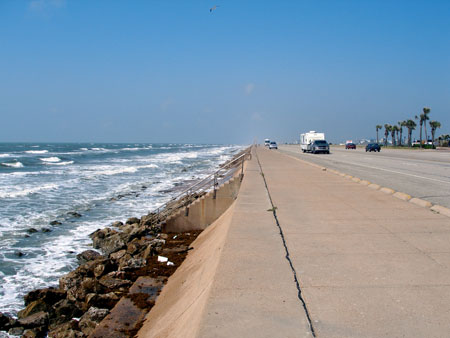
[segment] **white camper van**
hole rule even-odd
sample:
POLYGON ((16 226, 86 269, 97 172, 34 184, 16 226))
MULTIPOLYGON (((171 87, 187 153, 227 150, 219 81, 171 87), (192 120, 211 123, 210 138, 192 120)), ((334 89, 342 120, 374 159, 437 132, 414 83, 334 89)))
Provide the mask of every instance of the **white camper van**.
POLYGON ((270 139, 266 138, 264 141, 264 144, 267 148, 270 144, 270 139))
POLYGON ((309 132, 301 134, 300 137, 300 142, 301 148, 303 152, 311 152, 311 146, 314 141, 319 140, 325 140, 325 134, 323 133, 318 133, 314 131, 309 131, 309 132))

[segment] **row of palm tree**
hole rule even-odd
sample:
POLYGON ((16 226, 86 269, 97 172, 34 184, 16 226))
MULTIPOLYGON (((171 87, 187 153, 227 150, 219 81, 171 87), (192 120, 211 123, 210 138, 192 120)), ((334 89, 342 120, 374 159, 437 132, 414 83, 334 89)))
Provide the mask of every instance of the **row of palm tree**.
MULTIPOLYGON (((402 136, 404 126, 408 131, 408 139, 407 144, 410 148, 412 145, 411 139, 412 131, 416 129, 417 123, 412 119, 407 119, 409 120, 400 121, 395 125, 385 124, 384 126, 385 129, 384 134, 384 143, 387 147, 389 133, 391 136, 393 146, 403 146, 402 142, 403 138, 402 136)), ((426 121, 430 120, 429 116, 431 109, 427 107, 423 107, 423 113, 418 116, 416 115, 414 119, 418 121, 420 128, 420 145, 423 146, 422 137, 422 129, 424 129, 426 143, 428 140, 427 129, 427 125, 426 121)), ((431 130, 431 135, 433 143, 435 139, 435 133, 437 129, 441 127, 441 123, 437 121, 430 121, 429 123, 431 130)), ((382 129, 383 127, 382 125, 376 125, 377 144, 379 142, 378 131, 382 129)))

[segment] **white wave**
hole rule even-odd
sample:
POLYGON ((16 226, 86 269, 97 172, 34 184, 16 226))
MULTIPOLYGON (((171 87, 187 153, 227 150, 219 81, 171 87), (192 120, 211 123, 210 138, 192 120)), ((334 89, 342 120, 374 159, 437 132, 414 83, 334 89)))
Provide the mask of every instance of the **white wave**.
POLYGON ((48 150, 27 150, 29 151, 25 151, 25 153, 32 154, 41 154, 48 153, 48 150))
POLYGON ((37 193, 41 191, 52 190, 57 189, 59 186, 56 184, 51 183, 49 184, 45 184, 40 186, 28 188, 29 189, 22 189, 19 187, 11 187, 14 188, 8 191, 1 191, 0 189, 0 198, 14 198, 21 197, 37 193))
POLYGON ((51 162, 45 164, 49 165, 53 165, 62 166, 69 165, 74 163, 74 161, 65 161, 63 162, 55 162, 57 163, 51 162))
POLYGON ((89 150, 96 151, 104 151, 108 150, 104 148, 100 148, 94 147, 96 148, 92 148, 89 150))
POLYGON ((159 166, 155 164, 151 164, 147 165, 140 166, 137 168, 159 168, 159 166))
POLYGON ((88 151, 88 148, 80 148, 80 150, 84 151, 88 151))
POLYGON ((139 169, 135 167, 119 167, 103 166, 96 169, 102 168, 100 169, 102 170, 97 170, 93 172, 93 176, 103 175, 108 176, 120 174, 125 173, 134 173, 139 169))
POLYGON ((123 148, 119 150, 128 151, 137 151, 143 148, 123 148))
POLYGON ((0 163, 0 165, 8 167, 19 168, 25 167, 24 166, 21 162, 17 161, 16 162, 8 163, 0 163))
POLYGON ((41 158, 40 160, 44 162, 52 162, 50 163, 60 162, 61 160, 60 158, 56 157, 51 157, 47 158, 41 158))
POLYGON ((5 153, 7 154, 0 154, 0 158, 10 157, 12 155, 5 153))

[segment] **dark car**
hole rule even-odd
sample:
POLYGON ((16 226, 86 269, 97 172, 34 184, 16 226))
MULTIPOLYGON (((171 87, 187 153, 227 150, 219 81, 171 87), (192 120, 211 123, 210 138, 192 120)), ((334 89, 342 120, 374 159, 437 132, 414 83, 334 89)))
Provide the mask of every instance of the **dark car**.
POLYGON ((311 151, 313 154, 320 153, 325 153, 329 154, 330 153, 329 148, 329 144, 324 140, 315 140, 311 145, 311 151))
POLYGON ((353 143, 348 143, 345 145, 345 149, 356 149, 356 145, 353 143))
POLYGON ((375 143, 371 143, 367 145, 365 149, 366 152, 376 151, 380 152, 381 148, 379 144, 375 143))

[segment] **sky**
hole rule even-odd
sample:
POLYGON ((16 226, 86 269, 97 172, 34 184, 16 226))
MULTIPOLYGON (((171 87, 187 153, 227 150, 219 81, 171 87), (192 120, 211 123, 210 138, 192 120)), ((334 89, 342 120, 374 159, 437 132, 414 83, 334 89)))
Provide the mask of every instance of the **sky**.
POLYGON ((375 125, 393 124, 420 114, 424 106, 431 107, 430 119, 442 122, 437 134, 450 134, 450 0, 294 0, 290 1, 238 0, 140 0, 130 1, 108 0, 0 0, 0 142, 170 142, 247 144, 268 138, 283 142, 298 141, 300 133, 311 130, 324 132, 330 142, 376 137, 375 125))

